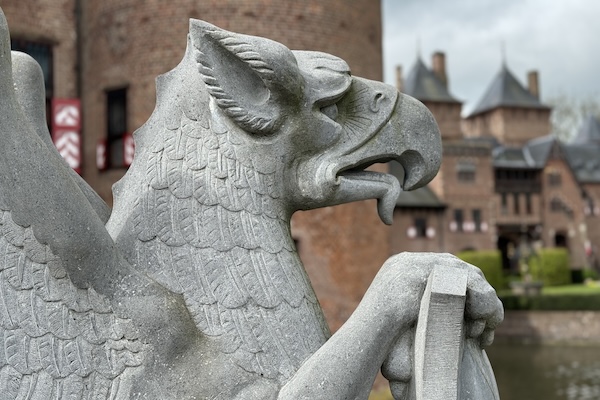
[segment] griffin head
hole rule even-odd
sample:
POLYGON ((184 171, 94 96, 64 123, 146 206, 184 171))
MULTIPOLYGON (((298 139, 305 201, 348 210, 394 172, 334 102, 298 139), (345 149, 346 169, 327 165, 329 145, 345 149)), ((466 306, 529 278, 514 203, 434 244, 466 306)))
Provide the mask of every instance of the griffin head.
POLYGON ((377 197, 379 214, 384 223, 391 223, 393 208, 400 190, 400 183, 392 175, 364 170, 372 164, 397 160, 405 169, 404 190, 415 189, 429 182, 437 173, 441 160, 441 140, 437 126, 430 112, 419 102, 388 85, 351 76, 348 65, 341 59, 325 53, 290 50, 281 44, 267 39, 232 33, 201 21, 192 20, 190 34, 195 56, 204 83, 224 119, 238 125, 240 140, 253 142, 243 157, 252 159, 252 164, 267 171, 282 170, 281 181, 290 213, 300 209, 310 209, 377 197))

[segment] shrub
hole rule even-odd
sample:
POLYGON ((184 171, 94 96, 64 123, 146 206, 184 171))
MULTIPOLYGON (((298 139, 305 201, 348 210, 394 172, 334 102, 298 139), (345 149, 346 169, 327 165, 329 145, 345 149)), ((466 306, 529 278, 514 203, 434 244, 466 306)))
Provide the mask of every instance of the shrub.
POLYGON ((595 281, 599 279, 600 278, 600 274, 595 269, 589 268, 585 268, 583 271, 583 276, 584 280, 593 280, 595 281))
POLYGON ((497 250, 483 250, 481 251, 464 251, 457 254, 457 257, 468 263, 469 263, 478 267, 482 270, 487 280, 496 290, 504 289, 506 284, 503 277, 501 253, 497 250))
POLYGON ((587 293, 589 294, 542 295, 530 297, 511 294, 501 294, 500 298, 506 310, 549 310, 562 311, 585 310, 600 310, 600 294, 587 293))
POLYGON ((539 250, 529 261, 529 270, 533 280, 542 281, 545 286, 555 286, 571 284, 571 273, 569 265, 569 257, 566 249, 558 248, 545 248, 539 250))

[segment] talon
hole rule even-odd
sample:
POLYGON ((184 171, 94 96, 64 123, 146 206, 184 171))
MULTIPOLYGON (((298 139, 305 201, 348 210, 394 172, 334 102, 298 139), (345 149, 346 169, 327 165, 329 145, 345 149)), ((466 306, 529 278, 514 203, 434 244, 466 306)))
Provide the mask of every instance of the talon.
POLYGON ((390 384, 390 389, 394 399, 402 399, 406 398, 407 390, 408 388, 408 384, 403 382, 395 381, 391 381, 390 384))
POLYGON ((468 337, 472 338, 476 338, 483 334, 486 324, 485 320, 481 319, 478 320, 472 321, 469 328, 468 337))
POLYGON ((492 344, 494 340, 495 332, 492 330, 486 330, 482 335, 481 337, 480 344, 481 347, 488 347, 492 344))

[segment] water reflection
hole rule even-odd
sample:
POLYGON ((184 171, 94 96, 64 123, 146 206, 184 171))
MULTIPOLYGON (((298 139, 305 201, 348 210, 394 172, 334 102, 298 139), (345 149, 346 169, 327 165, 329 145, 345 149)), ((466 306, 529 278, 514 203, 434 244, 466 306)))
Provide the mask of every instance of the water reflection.
POLYGON ((593 347, 587 346, 548 346, 505 344, 494 344, 488 351, 496 376, 501 400, 600 400, 600 346, 593 347))

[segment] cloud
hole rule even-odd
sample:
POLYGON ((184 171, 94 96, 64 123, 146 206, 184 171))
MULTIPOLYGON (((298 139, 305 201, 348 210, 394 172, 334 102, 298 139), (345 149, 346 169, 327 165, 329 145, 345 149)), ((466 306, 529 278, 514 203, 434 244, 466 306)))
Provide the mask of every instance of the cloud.
POLYGON ((447 58, 447 69, 452 94, 466 102, 466 108, 472 108, 482 95, 501 66, 503 42, 508 67, 524 85, 527 71, 535 69, 540 72, 542 98, 548 98, 563 94, 578 97, 597 97, 600 102, 600 80, 597 73, 600 62, 600 24, 596 23, 600 11, 600 2, 588 0, 561 1, 557 0, 524 0, 520 1, 466 0, 449 1, 439 0, 383 0, 384 46, 384 75, 387 83, 395 82, 395 65, 402 64, 406 74, 416 59, 418 41, 423 60, 429 65, 431 53, 436 50, 445 51, 447 58))

